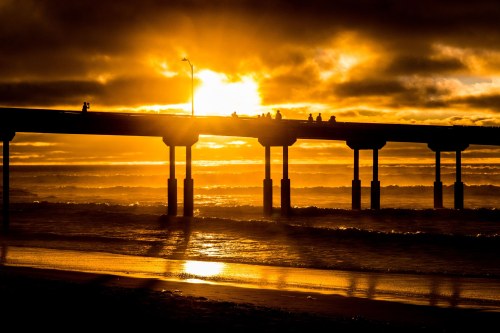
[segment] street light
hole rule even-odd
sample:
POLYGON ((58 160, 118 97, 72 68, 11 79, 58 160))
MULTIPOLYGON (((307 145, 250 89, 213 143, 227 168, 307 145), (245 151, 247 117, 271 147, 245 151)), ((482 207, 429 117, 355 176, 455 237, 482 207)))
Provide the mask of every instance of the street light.
POLYGON ((193 66, 190 61, 187 57, 185 57, 181 60, 183 61, 187 61, 191 68, 192 87, 191 91, 192 113, 192 117, 194 117, 194 73, 193 66))

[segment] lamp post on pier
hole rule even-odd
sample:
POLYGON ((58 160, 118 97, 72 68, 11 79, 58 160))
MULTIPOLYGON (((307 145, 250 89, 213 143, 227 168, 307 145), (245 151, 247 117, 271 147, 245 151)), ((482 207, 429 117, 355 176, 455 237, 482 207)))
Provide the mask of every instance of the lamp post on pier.
POLYGON ((185 57, 181 60, 183 61, 187 61, 191 69, 191 89, 192 87, 191 91, 192 117, 194 117, 194 73, 193 66, 189 59, 186 57, 185 57))

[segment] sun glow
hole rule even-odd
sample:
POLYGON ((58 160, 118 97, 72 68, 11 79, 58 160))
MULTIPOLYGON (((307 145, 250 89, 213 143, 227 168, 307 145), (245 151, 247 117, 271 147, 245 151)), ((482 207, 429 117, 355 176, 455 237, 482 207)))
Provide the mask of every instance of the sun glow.
POLYGON ((255 115, 260 113, 261 103, 261 99, 258 90, 258 85, 252 77, 248 76, 242 76, 239 81, 230 81, 226 75, 209 70, 203 70, 196 74, 196 77, 201 80, 202 84, 195 92, 195 115, 229 115, 235 111, 238 115, 255 115))

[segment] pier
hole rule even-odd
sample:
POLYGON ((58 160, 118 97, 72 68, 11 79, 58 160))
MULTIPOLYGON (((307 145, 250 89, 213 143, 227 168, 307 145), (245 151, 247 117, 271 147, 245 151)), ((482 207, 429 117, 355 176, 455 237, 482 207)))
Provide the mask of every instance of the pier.
POLYGON ((17 133, 24 132, 33 133, 73 134, 136 136, 158 137, 162 139, 166 147, 169 162, 168 195, 168 215, 177 216, 177 181, 175 171, 175 155, 176 147, 186 148, 186 175, 184 181, 184 199, 183 216, 192 216, 194 209, 194 181, 191 169, 192 161, 191 149, 201 135, 227 136, 257 138, 264 149, 263 210, 266 215, 273 213, 273 180, 271 176, 271 148, 283 149, 283 175, 281 181, 281 214, 287 217, 291 212, 291 182, 288 171, 288 151, 298 139, 330 140, 343 141, 353 152, 352 209, 357 210, 361 209, 361 181, 359 177, 359 150, 373 151, 373 177, 371 183, 370 208, 375 210, 380 209, 380 181, 378 171, 378 153, 389 142, 424 143, 435 155, 434 208, 443 208, 443 194, 440 170, 442 152, 454 152, 456 156, 456 180, 454 184, 454 209, 464 209, 464 186, 461 172, 462 152, 472 145, 483 145, 500 146, 500 127, 466 126, 450 126, 339 122, 311 122, 299 120, 280 120, 243 117, 236 118, 211 116, 199 117, 144 113, 89 112, 41 109, 0 108, 0 132, 3 144, 3 227, 8 230, 9 220, 9 145, 17 133))

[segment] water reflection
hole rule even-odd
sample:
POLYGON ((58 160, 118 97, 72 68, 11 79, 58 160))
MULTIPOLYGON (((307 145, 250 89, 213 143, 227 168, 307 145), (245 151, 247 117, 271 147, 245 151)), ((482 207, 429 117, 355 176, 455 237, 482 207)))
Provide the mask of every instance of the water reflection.
POLYGON ((186 274, 193 275, 199 277, 212 277, 220 274, 224 269, 225 263, 212 262, 188 261, 184 262, 184 271, 186 274))
POLYGON ((8 246, 6 244, 2 243, 0 249, 0 266, 6 264, 7 260, 7 254, 8 246))
POLYGON ((378 277, 375 275, 376 276, 372 276, 368 281, 368 287, 366 291, 366 297, 370 299, 374 298, 376 295, 376 290, 378 277))
POLYGON ((447 279, 447 281, 443 281, 443 278, 433 277, 430 282, 429 293, 429 305, 434 306, 447 303, 451 307, 457 307, 461 304, 461 299, 465 297, 461 295, 462 293, 462 288, 461 283, 459 279, 447 279))
POLYGON ((351 275, 350 280, 349 286, 348 287, 346 291, 347 291, 347 296, 351 297, 355 296, 355 292, 357 289, 357 278, 355 275, 351 275))

